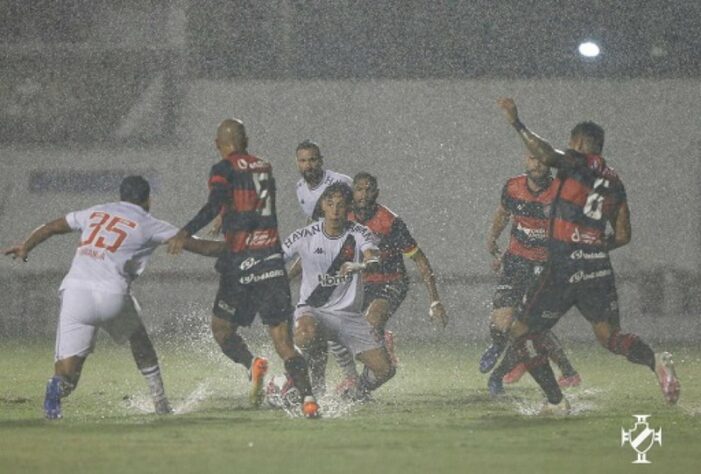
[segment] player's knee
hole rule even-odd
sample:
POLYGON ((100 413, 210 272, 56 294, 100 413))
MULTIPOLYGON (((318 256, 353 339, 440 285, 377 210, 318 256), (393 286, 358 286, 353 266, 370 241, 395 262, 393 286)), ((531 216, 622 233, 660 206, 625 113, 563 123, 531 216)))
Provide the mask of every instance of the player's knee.
POLYGON ((317 327, 313 317, 304 315, 295 321, 294 334, 294 341, 297 346, 304 350, 312 346, 316 337, 317 327))

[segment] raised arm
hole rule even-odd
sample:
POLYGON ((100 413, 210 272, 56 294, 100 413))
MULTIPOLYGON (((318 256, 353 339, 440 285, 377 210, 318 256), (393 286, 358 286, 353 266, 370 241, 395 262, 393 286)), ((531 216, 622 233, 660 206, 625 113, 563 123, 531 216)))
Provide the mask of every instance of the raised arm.
POLYGON ((433 271, 428 259, 421 249, 418 247, 410 258, 415 262, 428 291, 430 300, 429 315, 435 321, 440 321, 444 327, 447 325, 448 317, 445 309, 440 299, 433 271))
POLYGON ((532 155, 546 165, 552 167, 557 167, 560 161, 564 156, 563 152, 554 148, 550 143, 531 131, 519 120, 517 107, 512 98, 500 98, 497 102, 499 107, 502 109, 508 122, 516 129, 527 148, 532 155))
POLYGON ((12 255, 13 259, 19 258, 26 262, 28 255, 33 248, 54 235, 66 234, 72 231, 64 216, 44 224, 33 230, 23 243, 19 245, 2 251, 4 255, 12 255))

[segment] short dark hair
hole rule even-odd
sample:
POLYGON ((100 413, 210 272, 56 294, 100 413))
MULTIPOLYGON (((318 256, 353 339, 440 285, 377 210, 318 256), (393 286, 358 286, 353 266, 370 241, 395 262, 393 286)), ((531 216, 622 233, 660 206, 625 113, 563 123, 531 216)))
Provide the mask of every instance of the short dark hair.
POLYGON ((136 175, 132 175, 124 178, 121 183, 119 188, 120 196, 120 200, 136 204, 143 204, 149 199, 150 193, 150 186, 148 181, 141 176, 136 175))
POLYGON ((591 121, 585 121, 577 124, 571 131, 570 138, 582 137, 585 138, 592 152, 600 154, 603 149, 605 133, 603 128, 599 125, 591 121))
POLYGON ((377 189, 378 185, 377 178, 371 174, 367 172, 359 172, 354 176, 353 180, 353 184, 356 184, 358 181, 363 180, 367 180, 370 185, 376 189, 377 189))
POLYGON ((297 145, 295 152, 300 151, 298 150, 306 149, 315 150, 320 157, 321 155, 320 148, 318 144, 308 139, 306 139, 297 145))

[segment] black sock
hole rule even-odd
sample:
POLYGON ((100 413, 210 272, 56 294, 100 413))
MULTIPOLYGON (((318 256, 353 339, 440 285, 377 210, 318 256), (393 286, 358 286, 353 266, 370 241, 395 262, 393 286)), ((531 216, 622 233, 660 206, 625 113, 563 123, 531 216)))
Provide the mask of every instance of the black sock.
POLYGON ((250 370, 253 358, 253 356, 249 350, 245 342, 241 336, 235 333, 228 336, 224 343, 220 345, 222 352, 228 357, 235 362, 243 365, 250 370))
POLYGON ((495 378, 501 379, 513 369, 520 361, 518 356, 511 346, 507 350, 499 365, 494 369, 492 373, 495 378))
POLYGON ((563 348, 558 338, 550 331, 546 331, 543 335, 543 344, 547 351, 549 357, 558 367, 564 377, 571 377, 577 374, 576 370, 574 369, 565 353, 563 348))
POLYGON ((561 390, 555 378, 553 371, 549 364, 546 350, 543 344, 542 335, 527 335, 516 339, 513 343, 514 350, 518 355, 520 360, 526 364, 526 368, 533 378, 544 391, 549 402, 553 404, 559 404, 563 397, 561 390))
POLYGON ((306 361, 300 354, 284 361, 285 370, 291 378, 296 387, 299 391, 303 401, 305 397, 312 395, 312 390, 306 361))
POLYGON ((632 334, 622 334, 618 331, 614 331, 610 337, 607 346, 608 349, 615 354, 624 355, 629 361, 634 363, 648 366, 653 372, 655 369, 655 360, 654 353, 650 347, 636 335, 632 334))
POLYGON ((495 326, 490 324, 490 334, 493 344, 498 347, 500 352, 505 348, 508 342, 508 336, 507 332, 503 331, 495 326))

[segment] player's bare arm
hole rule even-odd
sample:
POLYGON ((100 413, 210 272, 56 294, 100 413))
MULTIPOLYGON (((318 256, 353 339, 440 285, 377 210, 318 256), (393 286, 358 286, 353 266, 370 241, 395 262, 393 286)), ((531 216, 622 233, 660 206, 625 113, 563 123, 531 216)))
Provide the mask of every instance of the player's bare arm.
POLYGON ((363 252, 363 262, 347 262, 342 265, 339 273, 342 276, 352 273, 357 273, 367 271, 372 272, 376 272, 380 270, 380 257, 379 250, 375 249, 368 249, 363 252))
POLYGON ((27 257, 31 250, 41 243, 54 235, 66 234, 72 232, 72 230, 63 216, 45 224, 33 230, 23 243, 17 246, 3 250, 3 255, 12 255, 13 259, 19 258, 26 262, 27 257))
POLYGON ((516 130, 531 154, 536 158, 548 166, 555 167, 564 156, 563 152, 554 148, 550 143, 528 129, 520 120, 518 116, 518 111, 515 102, 510 98, 500 98, 497 102, 499 106, 503 111, 509 124, 513 126, 516 130))
POLYGON ((302 273, 302 267, 301 258, 297 257, 292 261, 289 267, 288 272, 288 278, 291 280, 299 277, 302 273))
POLYGON ((424 252, 418 247, 410 258, 415 262, 425 284, 429 294, 429 298, 431 302, 429 308, 429 316, 435 321, 442 323, 444 328, 448 322, 448 317, 445 308, 442 303, 438 292, 434 274, 429 261, 424 252))
POLYGON ((168 253, 172 255, 178 255, 182 252, 187 238, 191 237, 217 217, 220 213, 223 203, 227 198, 227 192, 225 187, 214 185, 211 190, 208 201, 200 210, 195 217, 178 232, 168 243, 168 253))
POLYGON ((510 213, 500 204, 493 216, 487 238, 487 250, 493 258, 491 267, 495 272, 498 271, 501 265, 502 252, 498 245, 497 241, 508 224, 511 217, 510 213))
POLYGON ((626 201, 623 201, 620 205, 612 219, 611 223, 613 230, 613 234, 607 237, 605 244, 608 251, 627 245, 631 241, 632 235, 632 231, 630 219, 630 212, 626 201))
POLYGON ((217 257, 226 252, 227 249, 225 241, 217 241, 195 238, 197 237, 190 237, 185 239, 183 249, 190 252, 209 257, 217 257))

